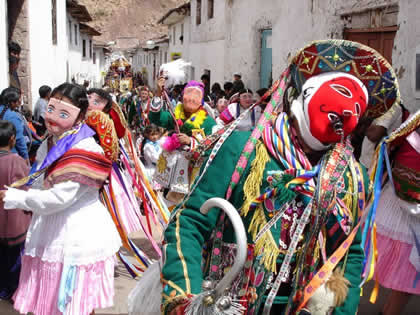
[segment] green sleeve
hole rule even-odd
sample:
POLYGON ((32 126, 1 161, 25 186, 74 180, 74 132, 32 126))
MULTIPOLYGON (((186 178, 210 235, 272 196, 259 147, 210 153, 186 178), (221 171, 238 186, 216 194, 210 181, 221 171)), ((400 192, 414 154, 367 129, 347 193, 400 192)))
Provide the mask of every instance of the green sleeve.
POLYGON ((216 124, 215 120, 212 117, 208 116, 204 122, 202 127, 203 127, 205 135, 207 136, 211 134, 212 134, 212 130, 213 128, 216 124))
POLYGON ((154 112, 150 111, 148 116, 151 123, 155 124, 168 130, 173 130, 174 128, 174 123, 173 119, 171 115, 168 111, 160 110, 162 111, 154 112))
POLYGON ((212 232, 216 225, 220 210, 215 208, 206 215, 201 214, 199 209, 204 202, 211 198, 216 197, 224 198, 235 166, 247 138, 240 135, 239 140, 235 132, 224 144, 208 169, 206 174, 202 179, 183 208, 179 210, 175 217, 169 224, 164 234, 165 240, 165 261, 162 272, 162 278, 165 285, 163 293, 163 304, 164 308, 173 301, 183 296, 190 294, 197 294, 201 292, 201 287, 203 279, 201 267, 203 245, 210 237, 212 232))

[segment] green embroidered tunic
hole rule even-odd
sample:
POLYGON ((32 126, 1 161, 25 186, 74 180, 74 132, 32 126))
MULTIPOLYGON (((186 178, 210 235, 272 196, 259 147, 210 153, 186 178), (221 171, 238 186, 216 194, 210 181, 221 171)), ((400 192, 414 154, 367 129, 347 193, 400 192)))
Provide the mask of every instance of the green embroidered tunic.
MULTIPOLYGON (((206 215, 202 215, 199 210, 200 206, 207 200, 214 197, 224 198, 233 172, 242 150, 250 136, 250 132, 234 132, 225 142, 201 181, 183 208, 178 211, 175 217, 170 223, 165 233, 165 261, 162 273, 162 281, 164 285, 163 298, 163 313, 170 311, 173 306, 188 296, 200 293, 203 279, 208 275, 209 268, 203 260, 203 252, 209 261, 209 254, 202 250, 209 240, 216 225, 220 213, 220 209, 213 209, 206 215)), ((361 280, 362 264, 365 255, 360 245, 361 239, 361 230, 356 236, 348 252, 344 275, 350 282, 349 292, 345 303, 340 307, 336 308, 334 314, 355 314, 359 303, 360 293, 359 285, 361 280)), ((249 292, 245 296, 250 302, 248 310, 253 309, 255 315, 265 300, 264 290, 266 283, 260 279, 261 275, 267 280, 269 272, 261 261, 261 255, 252 259, 252 270, 254 274, 254 282, 249 283, 249 288, 254 294, 250 296, 249 292)), ((331 255, 347 236, 338 225, 338 221, 335 215, 331 213, 328 218, 326 248, 327 256, 331 255)), ((229 201, 238 209, 241 209, 244 199, 243 187, 251 169, 251 164, 257 156, 255 148, 244 172, 229 201)), ((259 192, 263 192, 270 185, 267 181, 268 172, 282 170, 283 166, 276 160, 270 156, 265 166, 262 185, 259 192)), ((282 219, 271 228, 270 232, 278 248, 287 228, 282 219)), ((253 244, 253 235, 249 231, 256 210, 248 213, 243 219, 248 240, 248 244, 253 244)), ((234 243, 234 235, 231 227, 228 223, 224 230, 223 239, 224 243, 234 243)), ((288 295, 279 293, 274 303, 281 304, 287 303, 288 295)), ((284 249, 277 258, 277 272, 280 267, 285 253, 284 249)), ((351 171, 347 170, 344 177, 344 187, 348 189, 348 178, 351 171)), ((265 219, 269 221, 270 215, 264 206, 265 219)), ((364 180, 367 194, 368 180, 364 171, 364 180)), ((343 259, 338 266, 343 265, 343 259)), ((281 288, 288 285, 286 282, 281 288)))

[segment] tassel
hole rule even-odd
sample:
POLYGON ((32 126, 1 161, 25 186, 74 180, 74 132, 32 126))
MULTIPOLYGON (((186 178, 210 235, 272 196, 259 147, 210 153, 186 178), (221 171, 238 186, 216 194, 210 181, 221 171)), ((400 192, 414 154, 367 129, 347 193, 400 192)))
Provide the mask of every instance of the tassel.
POLYGON ((225 296, 220 297, 215 304, 212 296, 210 292, 204 292, 192 298, 192 299, 186 309, 186 315, 241 315, 245 313, 246 309, 243 305, 240 304, 241 300, 234 300, 229 297, 225 296))
POLYGON ((253 161, 251 165, 251 171, 245 182, 243 189, 245 198, 245 202, 243 204, 241 214, 244 217, 248 215, 250 205, 260 194, 260 187, 262 186, 263 176, 264 171, 266 164, 270 159, 269 155, 264 144, 262 142, 258 142, 256 149, 256 157, 253 161))
POLYGON ((181 145, 177 136, 179 135, 175 133, 170 136, 167 137, 162 145, 162 149, 166 151, 167 152, 171 152, 179 148, 181 145))

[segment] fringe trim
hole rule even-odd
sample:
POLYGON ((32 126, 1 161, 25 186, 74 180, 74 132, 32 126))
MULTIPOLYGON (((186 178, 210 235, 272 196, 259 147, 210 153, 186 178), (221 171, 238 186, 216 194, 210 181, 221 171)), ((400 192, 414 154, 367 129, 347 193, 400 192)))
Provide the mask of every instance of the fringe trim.
POLYGON ((265 146, 262 142, 258 141, 256 148, 256 157, 251 165, 251 171, 245 182, 243 189, 244 193, 244 199, 245 201, 242 206, 241 215, 245 217, 248 215, 249 209, 251 204, 260 194, 260 188, 262 184, 264 170, 267 162, 270 160, 270 157, 265 146))
POLYGON ((348 209, 352 209, 353 205, 353 195, 354 191, 353 178, 350 172, 346 172, 344 176, 347 176, 348 185, 347 187, 347 191, 343 199, 344 204, 346 205, 348 209))
POLYGON ((267 270, 272 271, 270 272, 277 273, 277 258, 281 252, 278 247, 272 235, 271 231, 268 230, 255 244, 255 255, 262 255, 261 262, 267 270))
MULTIPOLYGON (((276 260, 280 253, 278 246, 273 237, 270 230, 263 234, 259 240, 255 242, 256 237, 259 232, 267 223, 263 207, 261 204, 255 210, 253 217, 249 226, 248 231, 252 236, 252 238, 255 243, 255 256, 262 256, 261 262, 268 271, 276 272, 276 260)), ((249 214, 249 209, 251 204, 260 194, 260 188, 262 185, 264 169, 267 163, 270 159, 268 152, 264 144, 259 141, 256 147, 256 156, 251 165, 251 170, 249 175, 246 180, 243 188, 245 201, 242 206, 241 215, 245 217, 249 214)))

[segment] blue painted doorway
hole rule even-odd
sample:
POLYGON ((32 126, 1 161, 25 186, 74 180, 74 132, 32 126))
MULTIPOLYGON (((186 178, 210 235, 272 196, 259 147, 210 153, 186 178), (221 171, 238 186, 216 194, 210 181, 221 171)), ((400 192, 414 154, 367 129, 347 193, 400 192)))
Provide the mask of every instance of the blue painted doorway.
POLYGON ((262 30, 262 34, 261 57, 261 67, 260 84, 260 88, 269 88, 272 80, 272 29, 262 30))

